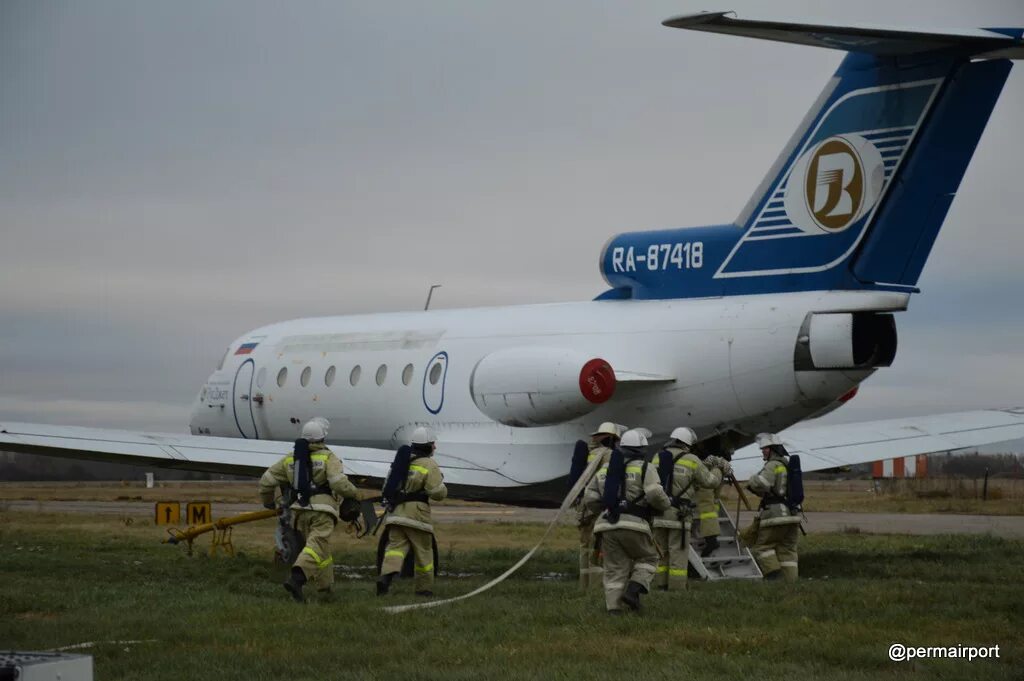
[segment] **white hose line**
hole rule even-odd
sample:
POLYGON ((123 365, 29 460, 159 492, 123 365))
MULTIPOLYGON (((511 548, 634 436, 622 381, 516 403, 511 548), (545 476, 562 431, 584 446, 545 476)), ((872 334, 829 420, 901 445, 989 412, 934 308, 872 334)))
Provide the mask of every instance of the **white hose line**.
POLYGON ((73 650, 86 649, 101 645, 133 645, 147 643, 154 643, 159 641, 155 639, 149 639, 147 640, 127 640, 97 641, 87 642, 50 649, 50 652, 63 652, 73 650))
POLYGON ((550 522, 540 540, 515 564, 495 579, 468 593, 458 596, 446 599, 396 606, 385 607, 384 611, 390 614, 396 614, 413 610, 430 608, 470 598, 486 591, 499 584, 513 574, 529 560, 548 538, 553 529, 567 509, 577 497, 592 477, 601 463, 601 457, 594 457, 575 484, 563 500, 555 516, 550 522))

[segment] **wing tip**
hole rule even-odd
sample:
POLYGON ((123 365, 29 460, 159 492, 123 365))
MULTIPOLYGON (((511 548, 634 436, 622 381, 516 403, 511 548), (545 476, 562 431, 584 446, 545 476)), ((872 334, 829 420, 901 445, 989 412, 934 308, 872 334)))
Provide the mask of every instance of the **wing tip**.
POLYGON ((717 19, 727 18, 729 15, 736 16, 735 11, 705 11, 668 18, 662 22, 662 25, 667 27, 684 29, 713 21, 717 19))

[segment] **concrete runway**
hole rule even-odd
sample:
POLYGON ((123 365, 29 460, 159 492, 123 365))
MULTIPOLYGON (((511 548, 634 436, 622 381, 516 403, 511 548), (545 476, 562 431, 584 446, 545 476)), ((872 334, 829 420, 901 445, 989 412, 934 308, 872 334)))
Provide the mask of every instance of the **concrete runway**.
MULTIPOLYGON (((837 532, 856 529, 862 532, 916 535, 952 534, 987 534, 1007 538, 1024 538, 1024 516, 871 513, 817 512, 808 514, 805 528, 808 533, 837 532)), ((556 512, 551 509, 535 509, 495 505, 450 503, 433 508, 434 520, 439 523, 547 523, 556 512)), ((55 513, 111 514, 140 516, 153 513, 153 504, 149 502, 47 501, 12 500, 3 503, 9 510, 55 513)), ((213 503, 213 516, 218 518, 261 509, 255 504, 213 503)), ((744 512, 741 522, 745 525, 752 516, 744 512)), ((571 524, 573 514, 568 514, 563 522, 571 524)))

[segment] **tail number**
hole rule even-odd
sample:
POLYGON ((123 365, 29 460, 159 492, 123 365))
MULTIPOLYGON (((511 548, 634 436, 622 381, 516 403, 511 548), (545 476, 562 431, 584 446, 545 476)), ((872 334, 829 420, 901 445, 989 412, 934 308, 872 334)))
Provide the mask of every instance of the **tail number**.
POLYGON ((652 244, 647 248, 647 253, 636 254, 633 247, 617 247, 613 249, 612 256, 613 272, 636 272, 638 263, 645 264, 649 271, 666 270, 673 268, 680 270, 687 269, 700 269, 703 265, 703 242, 679 242, 678 243, 652 244))

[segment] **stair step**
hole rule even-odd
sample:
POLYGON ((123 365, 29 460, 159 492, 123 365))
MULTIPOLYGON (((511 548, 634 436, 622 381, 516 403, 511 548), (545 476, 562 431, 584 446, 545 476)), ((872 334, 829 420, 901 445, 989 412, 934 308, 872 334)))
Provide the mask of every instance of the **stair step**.
POLYGON ((697 541, 699 537, 694 537, 689 550, 689 562, 694 573, 707 580, 714 581, 730 579, 762 579, 762 574, 748 547, 737 539, 737 531, 732 517, 723 505, 719 503, 719 521, 723 532, 733 532, 729 536, 718 536, 720 546, 708 558, 701 558, 696 548, 700 545, 697 541))
POLYGON ((711 556, 699 559, 706 565, 716 565, 720 563, 743 563, 752 561, 754 558, 750 556, 738 555, 732 555, 730 556, 711 556))

